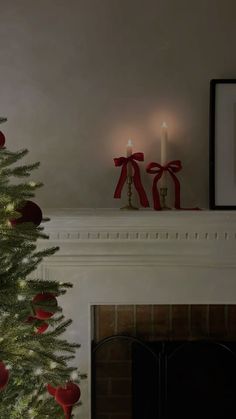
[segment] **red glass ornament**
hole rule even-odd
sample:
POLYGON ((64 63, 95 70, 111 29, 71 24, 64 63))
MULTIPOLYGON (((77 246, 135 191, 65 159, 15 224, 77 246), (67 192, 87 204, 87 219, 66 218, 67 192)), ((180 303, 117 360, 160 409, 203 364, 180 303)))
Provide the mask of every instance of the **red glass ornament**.
POLYGON ((32 201, 29 201, 29 200, 24 202, 24 203, 21 207, 16 209, 16 212, 18 212, 22 215, 19 218, 10 220, 11 224, 14 225, 21 224, 27 222, 31 222, 37 226, 41 223, 42 219, 42 212, 40 208, 37 204, 32 201))
POLYGON ((81 393, 80 389, 78 385, 72 382, 68 382, 65 386, 66 387, 59 387, 56 389, 55 398, 58 403, 62 406, 72 406, 79 401, 81 393))
POLYGON ((0 131, 0 148, 2 148, 5 144, 5 138, 4 134, 0 131))
POLYGON ((56 391, 58 389, 49 384, 47 384, 47 387, 46 385, 48 393, 54 397, 55 397, 56 391))
POLYGON ((49 326, 48 323, 45 322, 43 323, 39 326, 37 327, 37 331, 36 333, 38 334, 42 334, 47 330, 49 326))
MULTIPOLYGON (((35 303, 48 302, 48 306, 49 304, 52 308, 52 309, 57 307, 57 301, 54 295, 50 293, 38 293, 33 299, 33 303, 35 303)), ((35 308, 35 316, 37 319, 44 320, 49 318, 51 317, 56 313, 52 312, 46 311, 41 308, 35 308)))
POLYGON ((4 363, 1 360, 0 362, 0 390, 3 390, 6 386, 8 382, 9 378, 9 372, 6 368, 4 363))
POLYGON ((71 417, 73 406, 68 406, 62 405, 63 410, 65 415, 65 419, 71 419, 71 417))
POLYGON ((35 323, 33 322, 37 319, 36 318, 32 316, 28 316, 28 317, 25 322, 30 324, 33 323, 35 323))

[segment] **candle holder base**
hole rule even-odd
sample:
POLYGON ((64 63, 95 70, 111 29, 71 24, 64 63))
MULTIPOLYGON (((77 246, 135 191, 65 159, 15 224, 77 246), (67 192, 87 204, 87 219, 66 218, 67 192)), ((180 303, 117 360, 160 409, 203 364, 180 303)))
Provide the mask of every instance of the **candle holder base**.
POLYGON ((134 206, 132 203, 132 186, 133 180, 132 176, 128 176, 127 179, 127 188, 128 204, 121 208, 119 209, 124 210, 132 211, 135 210, 139 210, 139 208, 134 206))
POLYGON ((135 210, 139 210, 139 208, 132 205, 133 204, 129 204, 125 206, 120 208, 122 210, 126 210, 130 211, 135 210))
POLYGON ((171 208, 167 206, 166 202, 166 198, 168 193, 168 188, 166 187, 161 187, 160 190, 160 198, 161 210, 171 210, 171 208))

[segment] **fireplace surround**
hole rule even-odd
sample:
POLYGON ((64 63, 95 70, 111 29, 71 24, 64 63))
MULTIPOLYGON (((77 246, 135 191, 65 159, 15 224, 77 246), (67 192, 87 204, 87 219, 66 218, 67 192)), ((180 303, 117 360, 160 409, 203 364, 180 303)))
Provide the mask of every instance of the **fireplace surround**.
POLYGON ((50 238, 48 242, 43 241, 39 242, 39 248, 56 244, 60 246, 60 252, 42 263, 35 274, 49 279, 54 278, 63 281, 71 281, 74 285, 73 290, 68 292, 61 300, 65 315, 73 319, 73 324, 67 334, 68 338, 81 344, 76 360, 81 371, 88 373, 88 379, 81 383, 83 405, 75 412, 78 419, 91 419, 91 343, 94 336, 94 328, 92 312, 94 306, 103 305, 137 305, 141 306, 152 305, 215 305, 227 306, 236 304, 236 213, 232 211, 179 211, 157 212, 147 210, 130 213, 117 210, 67 210, 49 210, 44 212, 52 221, 44 226, 50 238))

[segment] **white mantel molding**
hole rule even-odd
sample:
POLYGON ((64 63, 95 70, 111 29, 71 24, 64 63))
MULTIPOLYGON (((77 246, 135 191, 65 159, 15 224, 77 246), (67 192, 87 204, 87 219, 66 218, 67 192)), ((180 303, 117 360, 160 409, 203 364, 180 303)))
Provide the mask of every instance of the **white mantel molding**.
POLYGON ((61 209, 59 210, 49 209, 44 212, 51 220, 48 226, 46 223, 46 228, 51 240, 75 241, 80 240, 114 240, 118 241, 129 240, 218 240, 236 240, 236 211, 166 211, 160 212, 148 210, 132 211, 125 211, 110 209, 61 209))
POLYGON ((47 265, 59 264, 70 266, 86 265, 95 266, 157 266, 167 265, 172 266, 221 266, 225 268, 236 266, 236 211, 174 211, 156 212, 148 210, 129 212, 106 209, 94 209, 74 210, 70 209, 56 210, 45 210, 45 215, 49 216, 51 221, 45 225, 45 231, 49 236, 49 242, 42 241, 39 246, 60 245, 60 251, 52 258, 48 259, 47 265))
POLYGON ((118 210, 101 209, 75 210, 70 209, 44 211, 45 216, 49 216, 51 221, 45 224, 45 232, 50 236, 48 241, 43 240, 39 241, 39 249, 57 245, 61 248, 54 256, 45 259, 36 272, 39 277, 71 282, 75 286, 63 296, 62 304, 65 317, 73 319, 73 323, 67 332, 68 339, 82 344, 76 360, 81 371, 88 373, 88 379, 82 385, 82 405, 76 413, 76 419, 91 419, 91 343, 93 326, 91 318, 92 306, 99 304, 236 304, 236 211, 176 211, 156 212, 149 210, 142 210, 135 212, 126 212, 118 210))

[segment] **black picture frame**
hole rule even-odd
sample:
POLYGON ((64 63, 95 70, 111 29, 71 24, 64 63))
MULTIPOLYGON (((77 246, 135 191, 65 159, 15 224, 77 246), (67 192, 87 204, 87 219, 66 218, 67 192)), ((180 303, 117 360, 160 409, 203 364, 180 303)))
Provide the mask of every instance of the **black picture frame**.
POLYGON ((210 82, 210 97, 209 142, 209 208, 215 210, 236 210, 236 79, 212 79, 210 82), (235 153, 232 152, 235 146, 235 153), (234 192, 235 185, 235 194, 234 192))

